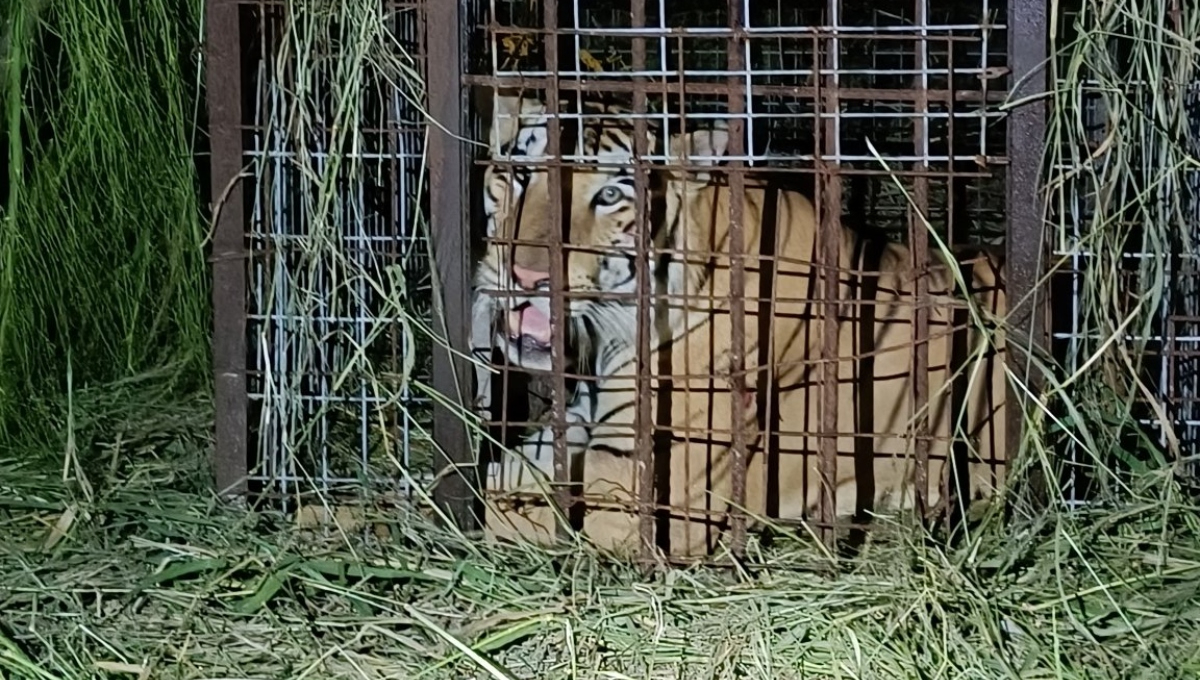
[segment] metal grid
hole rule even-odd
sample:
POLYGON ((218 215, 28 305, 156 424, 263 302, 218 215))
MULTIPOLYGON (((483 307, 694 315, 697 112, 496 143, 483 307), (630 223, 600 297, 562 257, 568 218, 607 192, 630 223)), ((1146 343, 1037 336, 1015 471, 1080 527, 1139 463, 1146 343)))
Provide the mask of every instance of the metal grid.
MULTIPOLYGON (((836 28, 840 53, 837 64, 822 67, 825 78, 836 70, 842 111, 819 114, 837 125, 836 159, 845 169, 880 174, 878 162, 862 140, 868 137, 891 162, 909 164, 924 161, 935 167, 950 166, 963 182, 935 181, 930 183, 931 199, 937 206, 949 204, 948 192, 957 191, 961 222, 970 233, 950 239, 960 242, 1003 242, 1005 177, 988 167, 1004 163, 1004 113, 979 106, 982 99, 995 105, 1005 96, 1006 58, 1005 2, 979 0, 968 5, 936 0, 927 4, 927 21, 916 21, 917 4, 880 9, 871 3, 848 3, 836 28), (929 149, 912 147, 913 121, 919 118, 929 149), (917 112, 917 90, 926 92, 923 111, 917 112), (913 36, 930 37, 919 51, 913 36)), ((829 21, 825 2, 755 3, 746 7, 749 35, 745 58, 752 66, 741 76, 751 94, 744 117, 752 152, 744 156, 749 167, 812 167, 816 119, 813 35, 829 21)), ((632 59, 631 12, 597 3, 570 7, 576 27, 571 53, 585 55, 561 69, 523 68, 506 54, 520 44, 527 63, 539 58, 537 40, 520 29, 541 29, 540 4, 519 0, 498 0, 485 49, 474 56, 474 73, 524 79, 556 77, 570 81, 594 81, 583 85, 565 84, 569 91, 628 94, 632 59), (598 73, 588 68, 589 60, 612 70, 598 73)), ((688 116, 695 121, 724 117, 727 106, 721 95, 728 75, 725 40, 711 29, 725 25, 728 11, 723 2, 689 4, 686 10, 673 3, 648 2, 645 10, 653 28, 637 33, 645 36, 646 77, 676 79, 689 90, 688 116), (679 42, 674 27, 690 27, 694 32, 679 42)), ((884 181, 868 182, 867 218, 899 239, 909 230, 907 202, 884 181)), ((930 214, 945 239, 946 215, 930 214)))
MULTIPOLYGON (((1142 252, 1143 241, 1134 229, 1120 254, 1123 278, 1116 289, 1125 296, 1124 315, 1154 286, 1138 269, 1146 259, 1162 259, 1164 266, 1160 300, 1146 333, 1125 332, 1124 343, 1141 345, 1139 381, 1148 389, 1149 400, 1138 394, 1131 402, 1134 427, 1112 423, 1118 439, 1114 444, 1124 455, 1107 455, 1100 462, 1084 451, 1076 437, 1063 436, 1055 449, 1064 463, 1059 480, 1063 506, 1074 509, 1093 503, 1104 484, 1112 482, 1111 472, 1122 478, 1132 462, 1146 453, 1145 442, 1157 442, 1159 455, 1169 455, 1169 440, 1176 441, 1190 475, 1198 474, 1193 452, 1200 443, 1200 271, 1195 247, 1200 241, 1200 173, 1192 169, 1182 171, 1182 187, 1167 179, 1138 201, 1157 200, 1160 207, 1181 204, 1182 229, 1174 231, 1164 253, 1142 252), (1106 473, 1097 474, 1098 463, 1106 473)), ((1075 374, 1104 340, 1087 308, 1089 304, 1088 273, 1097 256, 1087 241, 1098 221, 1096 199, 1098 190, 1117 196, 1136 194, 1144 184, 1146 177, 1119 178, 1131 186, 1097 188, 1089 173, 1078 172, 1078 164, 1068 163, 1051 169, 1057 178, 1066 177, 1050 200, 1053 218, 1068 228, 1058 235, 1051 256, 1066 263, 1053 277, 1051 339, 1053 357, 1066 375, 1075 374), (1066 214, 1052 208, 1062 205, 1066 214)), ((1074 86, 1079 93, 1076 112, 1085 132, 1088 149, 1100 148, 1108 132, 1108 116, 1100 93, 1106 86, 1092 79, 1073 84, 1058 82, 1058 89, 1074 86)), ((1200 155, 1200 82, 1192 82, 1183 97, 1189 126, 1183 141, 1190 156, 1200 155)), ((1148 119, 1154 117, 1154 90, 1141 90, 1131 81, 1130 102, 1143 108, 1148 119)), ((1065 11, 1060 25, 1063 45, 1073 40, 1078 2, 1065 11)), ((1111 392, 1093 393, 1087 385, 1073 395, 1078 402, 1123 400, 1111 392)), ((1115 35, 1108 48, 1114 63, 1130 66, 1115 35)), ((1154 148, 1149 139, 1141 147, 1154 148)), ((1067 152, 1064 159, 1078 155, 1067 152)))
MULTIPOLYGON (((215 194, 227 181, 230 191, 213 241, 230 252, 216 270, 218 405, 218 481, 235 492, 248 490, 293 507, 310 493, 359 495, 368 489, 403 498, 412 480, 428 481, 433 463, 430 399, 413 391, 414 382, 430 380, 431 341, 413 327, 430 325, 433 317, 424 170, 425 130, 424 116, 404 83, 367 70, 366 83, 350 106, 334 89, 341 58, 333 35, 325 36, 315 54, 286 56, 288 23, 320 26, 301 6, 270 2, 223 2, 209 7, 210 71, 209 101, 213 115, 214 167, 224 162, 225 173, 214 171, 215 194), (337 130, 338 107, 359 113, 353 130, 337 130), (231 176, 229 158, 235 151, 239 173, 231 176), (237 375, 223 396, 221 379, 237 375), (299 89, 313 88, 300 100, 299 89)), ((397 56, 423 71, 424 18, 421 4, 385 2, 378 7, 397 56)))
MULTIPOLYGON (((669 535, 674 458, 657 440, 682 424, 672 412, 661 366, 652 376, 650 340, 649 187, 662 167, 679 165, 645 137, 648 130, 704 129, 721 119, 730 130, 722 174, 730 190, 729 359, 724 377, 730 422, 740 422, 754 409, 760 431, 749 436, 739 426, 705 433, 725 436, 733 507, 728 514, 730 542, 736 552, 745 545, 747 516, 741 510, 749 484, 771 486, 771 461, 753 474, 743 464, 761 448, 772 461, 771 438, 802 437, 808 468, 823 481, 819 497, 803 500, 820 527, 833 527, 837 492, 829 487, 839 466, 862 466, 862 436, 853 437, 852 415, 838 412, 840 374, 869 369, 870 354, 839 355, 839 316, 864 322, 870 302, 853 303, 812 294, 805 302, 815 313, 819 356, 808 357, 817 378, 805 407, 816 420, 794 429, 760 419, 774 408, 766 389, 748 392, 744 367, 765 344, 746 332, 747 302, 771 308, 782 303, 764 277, 758 290, 747 289, 747 267, 760 271, 754 242, 739 257, 737 244, 743 237, 741 189, 759 173, 782 177, 788 188, 809 184, 820 225, 804 264, 820 289, 872 280, 851 267, 824 264, 844 261, 835 233, 839 219, 885 233, 884 239, 910 241, 906 265, 921 273, 929 267, 931 238, 914 208, 924 214, 937 237, 952 246, 994 242, 1005 233, 1005 203, 1030 199, 1039 154, 1015 154, 1026 166, 1018 186, 1006 182, 1005 126, 993 106, 1004 99, 1009 79, 1007 19, 1019 11, 995 0, 968 3, 921 0, 891 13, 845 1, 779 4, 732 2, 633 2, 620 7, 589 3, 494 0, 473 5, 472 82, 486 103, 495 104, 497 87, 536 91, 546 109, 546 148, 521 160, 527 184, 530 172, 545 174, 549 194, 543 224, 564 226, 534 244, 498 235, 491 243, 509 248, 546 247, 547 277, 536 292, 518 291, 527 307, 535 297, 547 298, 549 327, 567 328, 563 263, 574 255, 560 243, 572 230, 564 221, 579 205, 564 205, 561 180, 598 161, 573 149, 585 125, 603 118, 582 112, 583 101, 614 95, 630 100, 638 242, 634 260, 639 292, 628 302, 638 361, 633 444, 613 465, 630 478, 623 498, 608 500, 608 506, 639 511, 635 532, 647 557, 669 535), (866 143, 868 138, 906 191, 899 191, 866 143)), ((595 375, 575 371, 573 351, 562 333, 553 333, 547 363, 552 389, 547 422, 513 417, 507 403, 491 403, 501 441, 520 441, 529 426, 544 444, 528 457, 558 486, 556 501, 574 527, 586 526, 585 513, 605 509, 605 501, 581 503, 576 452, 580 406, 596 388, 595 375)), ((967 452, 930 431, 930 420, 917 414, 915 428, 888 433, 916 457, 915 503, 927 511, 929 462, 965 464, 967 452)), ((931 396, 928 375, 933 294, 928 277, 919 276, 910 296, 917 301, 908 337, 915 369, 902 398, 921 405, 931 396)), ((513 498, 512 478, 525 463, 500 454, 488 469, 489 492, 513 498)), ((488 519, 493 532, 533 535, 564 530, 564 523, 527 518, 504 528, 488 519)), ((509 385, 514 366, 499 362, 502 401, 523 396, 509 385)), ((1018 247, 1018 272, 1036 267, 1036 244, 1018 247)), ((959 475, 942 480, 941 497, 970 490, 959 475)), ((1025 17, 1024 32, 1044 31, 1044 8, 1025 17)), ((493 519, 538 500, 530 495, 509 506, 491 505, 493 519)), ((938 294, 938 301, 957 324, 967 313, 938 294)), ((512 161, 495 148, 483 164, 512 168, 512 161)), ((998 480, 1002 460, 981 460, 998 480)), ((783 369, 765 368, 776 390, 783 369)), ((497 284, 497 300, 517 290, 497 284)), ((584 467, 597 458, 588 450, 584 467)), ((1011 41, 1028 45, 1030 35, 1011 41)))
MULTIPOLYGON (((1194 253, 1189 256, 1180 255, 1176 262, 1178 274, 1169 296, 1172 315, 1167 319, 1171 357, 1165 368, 1165 390, 1160 390, 1160 395, 1171 407, 1182 449, 1186 452, 1195 451, 1200 447, 1200 262, 1194 253)), ((1180 239, 1180 243, 1189 243, 1193 247, 1200 242, 1200 170, 1193 168, 1186 172, 1185 205, 1188 233, 1180 239)), ((1189 149, 1192 156, 1200 159, 1200 82, 1192 82, 1186 100, 1190 124, 1189 149)), ((1189 466, 1191 476, 1200 478, 1200 467, 1194 459, 1189 466)))

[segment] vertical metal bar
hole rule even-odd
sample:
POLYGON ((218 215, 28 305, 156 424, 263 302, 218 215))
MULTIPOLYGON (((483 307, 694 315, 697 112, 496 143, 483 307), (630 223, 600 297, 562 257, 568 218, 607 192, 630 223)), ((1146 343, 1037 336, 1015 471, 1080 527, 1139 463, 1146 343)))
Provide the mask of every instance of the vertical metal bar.
POLYGON ((211 191, 214 201, 223 200, 222 204, 213 206, 218 212, 213 238, 213 356, 215 412, 215 445, 212 462, 218 494, 238 497, 245 493, 248 468, 246 303, 247 253, 243 231, 246 225, 244 195, 240 177, 243 161, 242 134, 242 59, 239 24, 239 6, 233 2, 209 2, 206 9, 206 83, 211 147, 211 191))
MULTIPOLYGON (((419 132, 414 132, 406 123, 405 111, 414 112, 415 107, 397 91, 393 91, 391 111, 395 130, 386 137, 392 155, 394 191, 392 195, 395 216, 411 221, 418 213, 408 192, 411 187, 420 186, 420 160, 415 171, 409 166, 413 158, 420 159, 423 143, 419 132)), ((410 470, 412 466, 413 423, 408 410, 393 406, 386 411, 394 441, 399 441, 404 455, 403 462, 410 470)), ((431 241, 428 232, 422 237, 419 224, 408 222, 401 244, 389 243, 385 260, 390 264, 401 263, 401 254, 406 255, 424 245, 427 249, 431 241)), ((406 26, 405 36, 424 50, 428 44, 426 25, 416 8, 397 14, 396 22, 406 26)), ((390 361, 392 366, 401 366, 400 361, 407 351, 399 346, 400 334, 396 324, 389 324, 390 361)), ((411 384, 407 383, 402 387, 401 398, 406 406, 415 403, 411 384)), ((405 492, 410 497, 415 496, 414 489, 405 484, 405 492)), ((379 233, 386 234, 387 223, 380 225, 379 233)))
POLYGON ((430 204, 430 232, 438 282, 434 296, 434 328, 445 335, 449 349, 435 342, 432 360, 432 383, 443 399, 435 401, 432 426, 436 447, 445 460, 438 463, 455 470, 441 477, 434 492, 435 499, 457 526, 469 530, 480 526, 476 503, 479 493, 478 472, 464 415, 468 407, 469 367, 463 357, 469 355, 469 214, 469 202, 463 200, 467 178, 465 147, 456 140, 465 133, 466 91, 460 80, 464 69, 462 25, 466 0, 427 0, 424 6, 427 42, 426 47, 429 115, 440 125, 431 125, 428 144, 430 204))
MULTIPOLYGON (((922 517, 928 511, 928 479, 930 444, 930 421, 927 406, 929 399, 929 301, 928 297, 929 277, 929 247, 928 234, 922 218, 910 211, 909 230, 911 262, 916 275, 913 326, 913 363, 910 400, 914 425, 916 470, 915 479, 917 511, 922 517)), ((917 24, 920 28, 921 36, 915 48, 916 74, 913 85, 916 96, 916 112, 919 117, 914 120, 913 140, 914 154, 922 157, 916 169, 923 173, 914 178, 914 201, 921 215, 929 216, 929 179, 924 173, 929 171, 928 106, 928 0, 915 0, 917 24)))
MULTIPOLYGON (((635 266, 637 298, 637 411, 635 415, 635 446, 641 556, 647 559, 652 559, 656 543, 655 536, 654 435, 657 426, 648 396, 652 393, 650 375, 653 368, 649 362, 652 331, 654 327, 651 314, 653 286, 649 276, 647 254, 652 228, 647 204, 649 177, 641 161, 647 153, 647 122, 644 117, 647 104, 643 78, 635 77, 632 102, 634 111, 635 203, 637 237, 635 266)), ((645 38, 634 37, 632 48, 632 65, 635 73, 645 72, 646 64, 645 38)), ((646 21, 644 0, 631 0, 632 28, 644 28, 646 21)), ((668 129, 664 126, 659 135, 666 147, 668 129)), ((669 449, 662 454, 672 456, 669 449)))
MULTIPOLYGON (((391 120, 394 127, 384 138, 383 150, 388 155, 386 176, 392 179, 393 187, 408 187, 406 148, 401 136, 408 134, 400 130, 403 121, 399 93, 394 91, 386 109, 391 113, 384 120, 391 120)), ((406 466, 410 465, 409 419, 403 417, 401 408, 389 408, 387 412, 388 436, 392 441, 400 441, 406 466)), ((389 324, 387 332, 387 361, 390 366, 401 367, 401 338, 399 324, 389 324)), ((406 191, 393 191, 390 196, 391 213, 397 221, 408 215, 406 191)), ((397 244, 393 241, 385 245, 383 256, 388 265, 393 265, 402 260, 397 252, 397 244)), ((423 22, 418 22, 418 45, 427 45, 423 22)), ((411 394, 406 383, 401 389, 401 403, 410 403, 411 394)), ((405 485, 406 495, 411 495, 413 490, 405 485)), ((415 236, 411 231, 405 235, 411 238, 415 236)), ((364 470, 370 461, 364 460, 364 470)), ((410 242, 400 247, 410 247, 410 242)))
MULTIPOLYGON (((1028 352, 1039 351, 1045 345, 1043 309, 1044 295, 1030 295, 1038 278, 1043 247, 1042 203, 1039 199, 1039 174, 1045 141, 1045 102, 1040 99, 1030 99, 1027 103, 1013 109, 1007 117, 1007 139, 1009 162, 1007 177, 1008 234, 1006 239, 1008 322, 1006 328, 1007 361, 1015 376, 1035 395, 1040 393, 1041 381, 1036 369, 1029 370, 1028 352)), ((1007 16, 1011 98, 1014 102, 1046 91, 1046 76, 1043 67, 1047 54, 1047 0, 1010 0, 1007 16)), ((1006 396, 1006 446, 1009 451, 1019 451, 1023 433, 1023 414, 1027 400, 1010 382, 1006 396)), ((1032 478, 1023 502, 1032 507, 1045 504, 1048 480, 1032 478)))
MULTIPOLYGON (((547 113, 549 117, 547 154, 550 158, 547 180, 551 208, 549 219, 553 227, 549 245, 550 283, 550 325, 555 331, 552 335, 552 402, 553 462, 556 503, 564 516, 570 511, 571 494, 569 465, 565 434, 565 329, 563 232, 564 218, 570 211, 564 211, 563 198, 567 191, 563 184, 560 107, 558 82, 559 60, 559 9, 557 0, 544 0, 543 15, 545 68, 550 74, 545 94, 547 113)), ((565 535, 571 528, 558 521, 556 525, 558 535, 565 535)))
POLYGON ((747 464, 748 458, 744 424, 746 414, 745 339, 745 314, 744 209, 744 182, 745 162, 740 157, 744 155, 744 125, 745 97, 743 92, 745 63, 742 42, 745 37, 743 0, 728 0, 728 20, 732 34, 727 44, 728 63, 729 143, 730 238, 729 243, 730 267, 730 310, 732 326, 729 373, 731 405, 731 493, 733 506, 730 513, 731 547, 734 554, 740 556, 744 551, 746 539, 746 517, 743 509, 746 503, 747 464))
POLYGON ((840 244, 839 233, 841 205, 839 130, 837 113, 839 109, 838 74, 840 44, 837 37, 840 0, 828 0, 829 23, 834 33, 825 43, 827 50, 827 67, 833 71, 832 75, 818 77, 820 105, 817 109, 827 116, 821 130, 820 163, 821 172, 818 209, 821 217, 819 235, 821 255, 818 259, 822 273, 824 308, 821 358, 822 362, 819 459, 818 473, 821 480, 820 521, 825 528, 821 534, 831 548, 836 542, 836 484, 837 470, 839 371, 838 355, 839 275, 840 244), (830 168, 829 156, 833 156, 833 169, 830 168))
POLYGON ((1177 330, 1176 317, 1170 315, 1165 323, 1166 329, 1166 348, 1164 360, 1165 378, 1165 390, 1159 390, 1164 392, 1166 409, 1173 415, 1179 412, 1183 395, 1178 391, 1178 380, 1176 366, 1178 361, 1177 330))

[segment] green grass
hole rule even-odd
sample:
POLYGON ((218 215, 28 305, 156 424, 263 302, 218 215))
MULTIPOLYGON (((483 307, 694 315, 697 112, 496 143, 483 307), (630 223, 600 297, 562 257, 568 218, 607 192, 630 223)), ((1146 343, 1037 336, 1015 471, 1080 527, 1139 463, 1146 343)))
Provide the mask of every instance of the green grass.
POLYGON ((193 387, 205 378, 209 325, 208 282, 202 246, 205 236, 194 157, 200 98, 198 60, 201 0, 48 0, 6 3, 0 11, 0 81, 5 92, 3 138, 8 163, 8 195, 0 213, 0 430, 4 443, 16 449, 54 444, 55 432, 44 427, 46 410, 61 414, 69 374, 76 386, 102 383, 151 372, 169 383, 178 379, 193 387))
POLYGON ((549 550, 514 546, 482 549, 478 542, 438 527, 416 512, 377 510, 372 519, 389 526, 390 540, 298 531, 281 515, 222 507, 205 490, 208 417, 192 405, 141 399, 146 407, 88 444, 97 453, 123 450, 116 466, 92 471, 89 496, 62 484, 61 473, 12 458, 0 459, 0 575, 0 672, 11 678, 90 678, 132 676, 163 678, 745 678, 1186 678, 1200 671, 1200 509, 1174 494, 1169 478, 1145 476, 1128 506, 1070 517, 1053 514, 1024 529, 987 528, 966 545, 948 551, 924 546, 916 537, 898 529, 832 574, 803 569, 817 554, 802 544, 755 556, 766 566, 749 570, 663 570, 649 576, 571 545, 549 550))

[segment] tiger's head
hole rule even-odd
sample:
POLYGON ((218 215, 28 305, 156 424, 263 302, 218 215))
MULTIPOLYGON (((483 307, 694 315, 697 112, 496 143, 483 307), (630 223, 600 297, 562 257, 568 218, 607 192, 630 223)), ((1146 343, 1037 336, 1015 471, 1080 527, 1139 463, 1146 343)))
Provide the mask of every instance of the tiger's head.
MULTIPOLYGON (((637 218, 634 127, 627 108, 589 104, 572 145, 564 139, 559 152, 581 156, 580 161, 562 169, 562 213, 567 227, 554 222, 551 199, 550 173, 545 166, 521 166, 521 162, 548 162, 548 119, 544 103, 535 99, 497 96, 489 140, 492 159, 513 164, 491 164, 486 168, 484 205, 489 243, 478 285, 506 292, 497 304, 502 316, 497 340, 513 362, 530 368, 549 370, 553 332, 550 321, 551 244, 557 231, 562 234, 567 332, 564 344, 579 353, 598 335, 634 340, 637 317, 637 271, 635 262, 641 225, 649 226, 651 247, 662 247, 690 190, 708 183, 706 173, 651 172, 648 180, 649 193, 643 205, 650 213, 644 221, 637 218)), ((670 136, 668 157, 674 165, 683 157, 717 157, 724 153, 728 134, 720 128, 670 136)), ((645 149, 659 155, 657 127, 649 120, 645 149)), ((564 132, 578 121, 563 118, 559 126, 564 132)), ((658 275, 654 258, 648 255, 648 273, 658 275)), ((713 161, 689 160, 690 167, 713 161)))

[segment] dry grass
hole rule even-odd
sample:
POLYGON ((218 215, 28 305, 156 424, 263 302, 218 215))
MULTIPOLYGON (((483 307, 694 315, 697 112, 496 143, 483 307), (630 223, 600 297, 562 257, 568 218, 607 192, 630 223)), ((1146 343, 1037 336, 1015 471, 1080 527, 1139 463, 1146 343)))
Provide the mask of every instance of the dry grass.
POLYGON ((89 437, 90 448, 150 462, 99 468, 89 480, 90 501, 75 478, 64 484, 60 471, 12 458, 0 460, 0 553, 1 671, 11 678, 153 677, 206 678, 917 678, 1080 678, 1193 677, 1200 667, 1200 507, 1179 497, 1169 477, 1146 475, 1129 505, 1070 517, 1054 513, 1021 530, 992 525, 975 534, 973 543, 946 552, 897 531, 833 573, 788 566, 813 562, 816 554, 801 544, 773 549, 756 568, 642 572, 569 545, 553 551, 514 546, 487 549, 410 511, 380 510, 371 519, 387 525, 391 538, 299 531, 280 515, 218 505, 204 490, 207 416, 181 403, 168 430, 162 422, 130 416, 115 435, 89 437))

